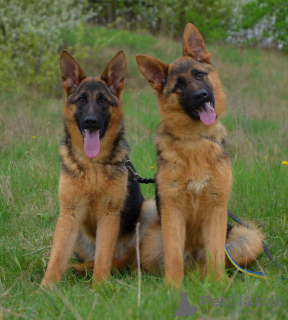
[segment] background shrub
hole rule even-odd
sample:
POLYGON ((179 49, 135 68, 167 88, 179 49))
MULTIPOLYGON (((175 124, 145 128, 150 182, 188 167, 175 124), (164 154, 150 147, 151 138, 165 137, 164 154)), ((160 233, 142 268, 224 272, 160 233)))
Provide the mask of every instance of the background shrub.
POLYGON ((74 0, 43 0, 39 1, 29 0, 0 0, 0 60, 2 66, 0 70, 0 90, 7 90, 24 92, 33 83, 33 88, 50 91, 52 84, 56 69, 58 73, 57 54, 62 43, 61 32, 64 28, 69 28, 81 19, 85 1, 77 0, 77 7, 74 0))
POLYGON ((241 18, 238 25, 237 24, 236 32, 232 33, 234 35, 237 42, 243 44, 256 44, 265 47, 277 47, 280 49, 288 50, 288 0, 253 0, 245 4, 242 9, 241 18))
POLYGON ((222 0, 182 0, 150 0, 146 1, 132 0, 25 0, 0 0, 0 59, 2 67, 0 71, 0 91, 22 93, 30 92, 34 89, 50 95, 59 76, 58 69, 59 54, 63 47, 70 49, 75 54, 81 58, 89 56, 89 48, 83 44, 83 39, 89 37, 96 50, 110 42, 112 38, 103 38, 101 31, 94 35, 95 28, 89 28, 89 25, 99 25, 109 28, 126 29, 146 33, 160 33, 166 37, 180 37, 187 22, 191 22, 195 24, 203 36, 206 42, 219 40, 240 45, 256 45, 283 48, 288 50, 288 0, 254 0, 250 1, 222 0))
POLYGON ((232 14, 232 8, 235 7, 235 1, 229 0, 204 0, 200 1, 196 0, 185 0, 181 1, 171 0, 160 0, 156 1, 150 0, 146 1, 130 0, 114 0, 110 1, 96 0, 88 0, 89 8, 93 10, 92 22, 105 26, 109 25, 114 27, 135 30, 148 30, 153 33, 158 32, 168 35, 182 35, 185 26, 187 22, 195 23, 207 40, 220 39, 225 39, 228 31, 231 26, 232 14))

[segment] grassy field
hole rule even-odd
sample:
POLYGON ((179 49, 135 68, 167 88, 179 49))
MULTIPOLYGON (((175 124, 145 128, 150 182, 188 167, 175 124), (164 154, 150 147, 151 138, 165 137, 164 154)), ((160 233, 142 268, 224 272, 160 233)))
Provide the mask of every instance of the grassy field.
MULTIPOLYGON (((162 277, 142 274, 141 303, 138 307, 138 275, 134 272, 114 273, 111 281, 97 288, 92 288, 90 274, 80 275, 70 270, 65 273, 63 280, 52 292, 37 291, 48 262, 56 221, 59 213, 58 184, 60 165, 57 149, 62 138, 62 111, 63 95, 59 74, 55 74, 55 91, 43 95, 36 93, 17 96, 10 92, 1 92, 0 116, 0 319, 171 319, 171 299, 174 311, 179 298, 176 292, 165 287, 162 277)), ((288 166, 281 163, 288 160, 288 90, 288 67, 287 56, 278 52, 235 48, 225 45, 207 45, 214 64, 218 70, 228 97, 228 111, 223 121, 230 132, 226 150, 231 153, 233 161, 234 182, 229 205, 230 210, 244 220, 251 221, 265 233, 268 246, 278 262, 285 265, 285 270, 277 267, 263 254, 252 269, 259 270, 259 265, 266 272, 275 276, 275 281, 254 278, 231 271, 225 285, 205 280, 200 280, 196 273, 187 274, 181 291, 186 291, 190 304, 197 307, 197 312, 192 319, 288 319, 287 281, 279 280, 278 276, 287 277, 288 215, 288 166), (207 299, 236 296, 230 306, 224 303, 214 307, 209 302, 201 306, 201 295, 207 299), (253 305, 247 305, 248 296, 253 305)), ((156 171, 156 165, 153 141, 158 120, 156 97, 152 89, 140 73, 135 61, 135 55, 139 53, 151 55, 168 63, 181 54, 181 43, 140 34, 94 28, 76 33, 72 31, 64 35, 65 45, 77 58, 87 75, 100 75, 109 61, 121 48, 127 54, 128 66, 124 96, 125 121, 127 129, 127 139, 132 149, 131 158, 141 176, 153 177, 156 171)), ((154 186, 142 186, 143 194, 148 198, 154 197, 154 186)), ((59 57, 54 57, 57 64, 59 57)))

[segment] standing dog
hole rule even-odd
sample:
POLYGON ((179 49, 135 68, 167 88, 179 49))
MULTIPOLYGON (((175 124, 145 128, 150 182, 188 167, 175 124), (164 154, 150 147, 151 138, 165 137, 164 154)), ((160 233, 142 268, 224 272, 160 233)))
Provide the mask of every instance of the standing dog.
POLYGON ((153 208, 149 202, 145 202, 138 183, 128 173, 124 163, 127 158, 129 147, 124 138, 124 131, 122 101, 121 93, 124 86, 124 78, 126 70, 126 58, 121 50, 110 62, 100 77, 86 77, 79 64, 65 49, 61 54, 60 65, 62 80, 62 84, 65 91, 65 102, 63 106, 65 137, 60 148, 61 168, 59 191, 61 212, 57 222, 51 254, 46 273, 42 282, 42 286, 48 286, 55 281, 60 281, 69 259, 74 252, 79 259, 83 261, 95 260, 93 278, 97 282, 109 278, 112 264, 119 269, 133 259, 136 241, 135 228, 137 221, 141 220, 140 237, 147 222, 149 208, 153 208))
POLYGON ((225 242, 235 262, 243 266, 248 266, 262 250, 261 238, 256 231, 246 229, 242 227, 227 228, 227 206, 232 180, 231 159, 223 150, 221 145, 226 135, 226 130, 218 120, 225 111, 225 96, 217 73, 210 61, 210 55, 206 50, 202 36, 193 24, 187 24, 183 37, 183 56, 177 59, 169 65, 149 56, 139 55, 135 58, 142 73, 157 92, 161 119, 156 138, 158 169, 156 177, 156 197, 158 213, 161 217, 161 222, 156 220, 143 239, 141 253, 143 266, 150 271, 156 271, 165 264, 165 281, 179 287, 184 277, 184 266, 187 261, 187 254, 191 255, 200 265, 202 274, 213 274, 218 278, 224 278, 223 265, 228 265, 228 259, 225 259, 225 242))

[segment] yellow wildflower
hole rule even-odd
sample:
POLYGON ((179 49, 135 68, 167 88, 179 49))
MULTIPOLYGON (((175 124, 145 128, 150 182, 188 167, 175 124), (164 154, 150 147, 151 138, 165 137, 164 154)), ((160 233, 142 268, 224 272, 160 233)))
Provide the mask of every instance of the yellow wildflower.
POLYGON ((282 165, 288 165, 288 161, 282 161, 282 165))
POLYGON ((36 139, 36 136, 31 137, 34 139, 36 139))
POLYGON ((151 168, 152 171, 154 168, 154 166, 149 167, 151 168))

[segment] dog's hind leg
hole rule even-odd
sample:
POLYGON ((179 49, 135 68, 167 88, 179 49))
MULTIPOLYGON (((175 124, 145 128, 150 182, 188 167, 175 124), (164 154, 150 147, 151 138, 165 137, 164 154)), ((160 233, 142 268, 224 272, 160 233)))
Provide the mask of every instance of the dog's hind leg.
MULTIPOLYGON (((74 255, 79 261, 79 263, 70 264, 67 268, 73 268, 78 271, 84 272, 87 271, 92 271, 93 273, 95 262, 95 240, 88 238, 80 231, 74 250, 74 255)), ((135 250, 136 242, 129 238, 135 238, 135 234, 131 236, 123 239, 120 237, 117 242, 114 257, 112 262, 112 266, 118 270, 132 264, 136 265, 134 261, 135 259, 135 250), (121 250, 122 246, 124 248, 121 250)))

